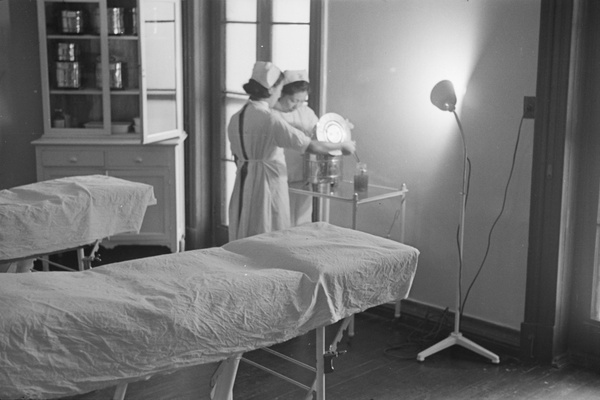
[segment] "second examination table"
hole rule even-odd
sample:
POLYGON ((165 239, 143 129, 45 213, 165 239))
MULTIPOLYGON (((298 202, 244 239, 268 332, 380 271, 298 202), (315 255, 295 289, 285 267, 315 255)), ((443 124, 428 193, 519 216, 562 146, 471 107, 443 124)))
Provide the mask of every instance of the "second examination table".
MULTIPOLYGON (((56 272, 25 274, 1 274, 0 282, 0 398, 4 400, 26 397, 35 399, 64 397, 112 386, 124 393, 128 383, 199 364, 222 361, 223 367, 214 379, 213 396, 217 399, 229 399, 239 359, 243 353, 286 341, 315 329, 322 334, 324 327, 372 307, 404 298, 408 295, 416 270, 419 252, 412 247, 365 233, 322 223, 314 223, 286 230, 264 234, 231 242, 222 247, 191 251, 117 263, 74 273, 56 272)), ((317 356, 317 379, 312 390, 318 398, 324 398, 323 353, 317 356)))

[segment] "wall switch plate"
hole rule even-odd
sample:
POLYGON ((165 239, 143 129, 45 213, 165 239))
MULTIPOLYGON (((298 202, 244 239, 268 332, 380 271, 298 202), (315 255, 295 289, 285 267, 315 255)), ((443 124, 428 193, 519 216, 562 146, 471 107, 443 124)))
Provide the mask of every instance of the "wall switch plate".
POLYGON ((535 119, 536 100, 535 96, 526 96, 524 97, 523 108, 523 118, 528 119, 535 119))

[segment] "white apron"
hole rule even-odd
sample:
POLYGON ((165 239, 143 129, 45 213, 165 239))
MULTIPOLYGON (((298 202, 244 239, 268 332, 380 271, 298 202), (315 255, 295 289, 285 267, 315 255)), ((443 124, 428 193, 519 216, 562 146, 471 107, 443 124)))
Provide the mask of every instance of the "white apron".
POLYGON ((311 139, 290 125, 270 109, 266 101, 249 101, 244 108, 232 116, 228 129, 228 134, 232 152, 237 159, 237 173, 233 191, 229 206, 229 239, 234 240, 266 232, 283 229, 290 227, 290 213, 287 172, 283 148, 288 148, 303 153, 310 143, 311 139), (240 115, 243 111, 243 123, 242 140, 240 136, 240 115))
MULTIPOLYGON (((302 131, 307 137, 312 138, 315 127, 318 122, 318 118, 314 111, 309 107, 305 105, 299 107, 292 111, 288 112, 280 111, 278 103, 274 108, 290 125, 302 131)), ((290 193, 290 214, 292 227, 305 223, 312 222, 312 212, 313 198, 305 195, 290 193)), ((304 154, 292 149, 284 149, 284 152, 288 175, 288 182, 294 182, 304 180, 303 168, 304 170, 304 154)))

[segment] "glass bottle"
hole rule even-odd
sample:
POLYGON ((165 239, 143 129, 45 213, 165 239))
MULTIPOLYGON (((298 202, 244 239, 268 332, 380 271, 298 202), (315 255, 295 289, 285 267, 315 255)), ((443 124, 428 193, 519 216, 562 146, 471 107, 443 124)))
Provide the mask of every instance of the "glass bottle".
POLYGON ((65 128, 66 126, 66 118, 64 113, 62 109, 55 109, 52 118, 52 126, 55 128, 65 128))
POLYGON ((367 167, 366 163, 361 162, 357 162, 355 170, 354 181, 354 191, 357 193, 366 193, 368 190, 368 183, 369 179, 367 167))

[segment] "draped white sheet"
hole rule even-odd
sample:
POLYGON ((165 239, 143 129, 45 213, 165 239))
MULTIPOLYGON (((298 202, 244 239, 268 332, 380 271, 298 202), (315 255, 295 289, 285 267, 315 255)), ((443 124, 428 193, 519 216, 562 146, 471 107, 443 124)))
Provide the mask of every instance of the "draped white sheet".
POLYGON ((139 232, 147 206, 156 203, 152 186, 103 175, 69 177, 44 181, 0 191, 0 261, 30 257, 82 246, 112 235, 129 232, 139 232))
POLYGON ((314 223, 298 227, 234 241, 222 247, 191 251, 117 263, 80 272, 57 272, 22 274, 4 274, 0 276, 0 396, 3 400, 27 396, 34 398, 51 398, 72 395, 172 371, 182 367, 225 359, 233 353, 244 352, 282 342, 374 306, 407 297, 416 271, 419 252, 415 248, 368 234, 323 223, 314 223))

